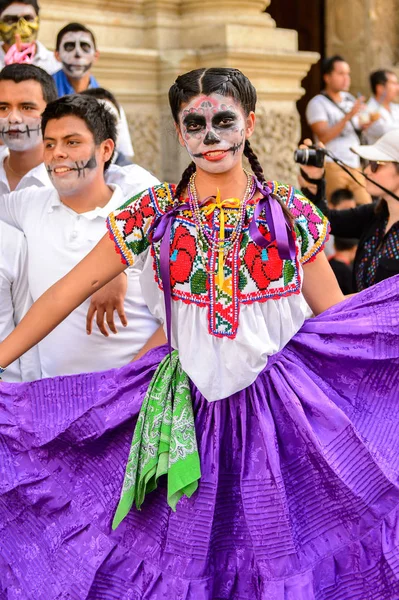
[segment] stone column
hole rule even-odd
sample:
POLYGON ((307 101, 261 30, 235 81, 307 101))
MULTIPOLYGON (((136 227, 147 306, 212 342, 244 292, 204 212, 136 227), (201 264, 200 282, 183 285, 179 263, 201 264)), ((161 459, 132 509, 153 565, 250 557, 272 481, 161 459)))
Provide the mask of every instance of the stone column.
POLYGON ((124 106, 129 118, 137 162, 152 171, 161 178, 176 181, 187 163, 187 156, 178 146, 167 101, 167 91, 179 73, 200 67, 227 66, 239 68, 251 79, 258 92, 257 124, 253 145, 269 177, 294 182, 294 169, 292 154, 299 137, 299 119, 294 102, 304 93, 300 83, 310 67, 319 58, 316 53, 298 52, 297 32, 276 28, 274 21, 264 10, 270 2, 266 0, 250 0, 244 3, 239 0, 164 0, 86 0, 83 4, 77 0, 64 0, 55 4, 49 0, 43 0, 41 39, 51 47, 54 43, 57 30, 71 20, 71 15, 79 14, 79 20, 95 31, 101 54, 95 73, 102 85, 112 90, 124 106))

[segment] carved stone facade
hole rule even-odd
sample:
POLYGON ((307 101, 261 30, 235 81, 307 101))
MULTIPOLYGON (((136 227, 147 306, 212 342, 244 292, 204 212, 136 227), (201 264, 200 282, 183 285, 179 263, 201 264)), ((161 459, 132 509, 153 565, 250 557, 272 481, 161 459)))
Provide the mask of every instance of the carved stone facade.
POLYGON ((50 47, 54 47, 56 32, 69 21, 78 20, 94 30, 101 54, 94 72, 100 83, 114 92, 124 107, 129 120, 137 163, 153 171, 159 178, 177 181, 187 161, 186 154, 179 147, 167 102, 167 92, 177 75, 198 67, 229 66, 239 68, 251 79, 258 92, 257 126, 253 144, 268 177, 295 182, 292 154, 299 137, 299 120, 295 103, 302 94, 301 81, 318 57, 316 53, 298 52, 297 35, 295 31, 276 28, 274 21, 264 10, 269 4, 270 0, 251 0, 244 3, 239 0, 155 0, 65 0, 55 3, 51 0, 41 0, 42 20, 40 40, 50 47))
POLYGON ((371 71, 381 68, 391 68, 399 62, 399 0, 326 0, 326 55, 342 54, 351 66, 352 74, 352 91, 370 95, 368 76, 371 71))

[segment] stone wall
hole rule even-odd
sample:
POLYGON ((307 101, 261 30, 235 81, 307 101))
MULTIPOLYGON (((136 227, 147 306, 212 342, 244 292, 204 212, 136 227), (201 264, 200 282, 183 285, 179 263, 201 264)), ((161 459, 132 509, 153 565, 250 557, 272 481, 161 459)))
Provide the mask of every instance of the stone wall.
POLYGON ((125 108, 130 124, 136 161, 156 174, 160 178, 176 182, 187 162, 187 157, 178 145, 167 103, 167 91, 178 74, 198 67, 229 66, 239 68, 251 79, 258 91, 257 126, 253 144, 268 176, 291 182, 295 181, 292 154, 299 137, 299 119, 294 102, 304 94, 300 82, 318 57, 315 53, 299 52, 296 31, 278 29, 270 16, 263 11, 270 2, 262 0, 251 0, 244 3, 239 0, 164 0, 65 0, 60 1, 42 0, 42 20, 40 38, 48 47, 54 47, 56 32, 68 22, 78 20, 94 30, 101 54, 94 73, 102 85, 112 90, 125 108))
POLYGON ((391 68, 398 63, 399 57, 398 43, 399 39, 399 0, 326 0, 326 55, 342 54, 351 66, 352 74, 352 91, 370 95, 370 91, 368 79, 369 73, 379 68, 391 68))

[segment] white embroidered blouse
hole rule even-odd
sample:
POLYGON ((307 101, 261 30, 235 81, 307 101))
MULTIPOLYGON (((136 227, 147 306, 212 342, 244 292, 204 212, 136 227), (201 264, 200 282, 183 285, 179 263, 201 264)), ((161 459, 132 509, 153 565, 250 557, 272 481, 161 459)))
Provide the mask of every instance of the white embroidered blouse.
MULTIPOLYGON (((217 275, 217 249, 207 248, 207 256, 203 256, 198 240, 198 232, 190 210, 179 211, 172 225, 170 248, 170 269, 172 321, 172 346, 178 350, 182 367, 208 402, 223 399, 251 385, 267 364, 268 357, 280 351, 300 328, 305 320, 308 307, 301 292, 303 271, 302 265, 312 260, 323 247, 328 236, 328 222, 319 210, 299 192, 292 187, 269 181, 268 186, 283 199, 295 218, 295 238, 296 256, 294 260, 281 260, 274 241, 264 250, 252 240, 249 231, 249 223, 253 215, 256 199, 248 202, 241 243, 224 262, 224 282, 220 287, 217 275)), ((148 231, 154 220, 172 208, 173 202, 174 186, 161 184, 136 196, 108 217, 107 225, 123 262, 141 269, 140 281, 144 298, 153 315, 165 322, 165 307, 160 270, 160 242, 154 243, 149 240, 148 231)), ((219 232, 219 216, 217 210, 206 217, 205 225, 211 233, 219 232)), ((225 228, 226 236, 233 230, 237 216, 237 209, 225 209, 226 219, 225 228)), ((260 230, 267 239, 271 236, 263 213, 258 222, 260 230)))

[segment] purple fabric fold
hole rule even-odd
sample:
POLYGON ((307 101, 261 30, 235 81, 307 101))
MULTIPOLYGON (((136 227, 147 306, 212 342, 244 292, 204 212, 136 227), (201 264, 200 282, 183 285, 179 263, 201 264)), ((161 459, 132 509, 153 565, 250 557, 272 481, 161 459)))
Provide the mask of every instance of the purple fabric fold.
POLYGON ((178 502, 176 514, 168 508, 164 486, 148 495, 141 511, 132 510, 115 533, 111 528, 130 447, 132 433, 147 387, 167 347, 154 349, 137 362, 108 372, 64 377, 23 384, 0 384, 0 598, 32 600, 215 600, 391 600, 399 597, 399 341, 399 276, 385 281, 309 320, 283 350, 271 358, 252 386, 223 401, 208 403, 192 384, 192 397, 202 474, 198 492, 178 502))

